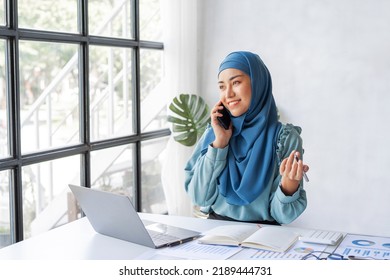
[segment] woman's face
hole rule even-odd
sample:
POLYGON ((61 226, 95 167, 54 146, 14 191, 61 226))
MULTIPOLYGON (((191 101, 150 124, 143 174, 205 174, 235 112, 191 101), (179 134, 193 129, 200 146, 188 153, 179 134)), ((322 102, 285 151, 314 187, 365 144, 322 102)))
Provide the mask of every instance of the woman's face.
POLYGON ((249 109, 251 100, 251 84, 250 77, 242 71, 233 68, 229 68, 220 72, 218 82, 219 87, 220 91, 220 98, 222 102, 232 115, 236 117, 240 116, 246 112, 249 109))

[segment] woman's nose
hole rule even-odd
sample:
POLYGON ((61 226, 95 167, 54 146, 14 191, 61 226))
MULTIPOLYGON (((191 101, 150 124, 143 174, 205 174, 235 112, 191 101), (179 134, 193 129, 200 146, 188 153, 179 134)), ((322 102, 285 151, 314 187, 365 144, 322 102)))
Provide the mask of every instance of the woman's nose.
POLYGON ((235 94, 232 88, 233 87, 227 87, 225 95, 226 98, 230 98, 235 96, 235 94))

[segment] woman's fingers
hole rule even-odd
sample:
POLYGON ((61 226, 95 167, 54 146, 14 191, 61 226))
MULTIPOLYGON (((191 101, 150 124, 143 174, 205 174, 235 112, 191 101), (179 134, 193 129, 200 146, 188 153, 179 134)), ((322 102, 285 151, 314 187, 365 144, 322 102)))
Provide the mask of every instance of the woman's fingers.
POLYGON ((283 160, 280 166, 280 173, 281 175, 286 177, 291 180, 295 180, 298 181, 302 180, 303 174, 303 172, 308 172, 306 171, 310 168, 306 165, 303 165, 302 159, 301 161, 299 152, 295 151, 292 151, 288 157, 283 160))

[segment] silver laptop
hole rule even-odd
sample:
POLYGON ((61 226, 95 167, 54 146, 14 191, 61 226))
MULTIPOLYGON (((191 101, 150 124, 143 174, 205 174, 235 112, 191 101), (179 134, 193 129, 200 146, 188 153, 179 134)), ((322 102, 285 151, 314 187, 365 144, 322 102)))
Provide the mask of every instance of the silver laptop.
POLYGON ((132 204, 128 196, 98 190, 69 184, 69 186, 95 231, 101 234, 153 248, 158 248, 180 244, 187 241, 193 240, 201 234, 198 232, 163 224, 149 221, 142 221, 132 204))

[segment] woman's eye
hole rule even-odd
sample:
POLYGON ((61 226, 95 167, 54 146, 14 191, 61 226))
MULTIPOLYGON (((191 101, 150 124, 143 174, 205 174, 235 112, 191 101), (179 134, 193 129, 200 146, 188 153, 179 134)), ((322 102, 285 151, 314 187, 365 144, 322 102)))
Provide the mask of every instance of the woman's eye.
POLYGON ((241 82, 238 81, 233 81, 233 85, 237 85, 241 82))

